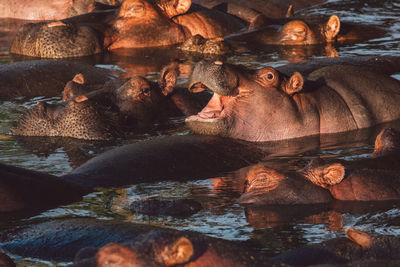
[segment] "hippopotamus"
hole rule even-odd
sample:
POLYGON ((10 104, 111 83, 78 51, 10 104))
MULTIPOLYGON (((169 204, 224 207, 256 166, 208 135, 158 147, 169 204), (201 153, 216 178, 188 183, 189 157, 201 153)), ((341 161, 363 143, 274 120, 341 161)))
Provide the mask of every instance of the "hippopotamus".
POLYGON ((190 262, 194 264, 201 264, 218 262, 228 264, 225 266, 244 266, 251 262, 255 263, 268 262, 268 258, 265 253, 256 251, 254 247, 244 242, 232 241, 209 237, 194 232, 169 229, 164 229, 146 224, 136 224, 129 222, 105 221, 87 218, 65 218, 63 219, 55 219, 45 222, 32 223, 28 226, 22 226, 4 231, 0 237, 1 248, 8 253, 21 256, 39 258, 45 260, 71 261, 75 259, 76 266, 82 266, 82 261, 96 261, 100 266, 113 257, 113 252, 117 259, 123 260, 116 266, 125 266, 120 263, 133 259, 129 257, 124 259, 123 254, 119 254, 117 249, 128 252, 127 257, 135 253, 139 260, 146 260, 150 265, 145 266, 159 266, 190 262), (158 251, 164 251, 160 257, 158 257, 158 251), (169 259, 169 264, 164 260, 169 259), (174 260, 180 259, 179 262, 174 260))
POLYGON ((78 73, 82 73, 85 77, 87 84, 93 84, 104 83, 116 77, 113 73, 105 69, 99 68, 84 64, 60 61, 44 60, 33 60, 31 61, 27 61, 4 64, 0 65, 0 78, 2 82, 0 84, 0 100, 8 100, 14 97, 24 96, 24 97, 49 96, 56 96, 60 94, 60 89, 78 73))
POLYGON ((137 241, 127 245, 112 243, 100 248, 94 257, 96 266, 103 266, 110 263, 114 266, 126 266, 130 265, 137 266, 172 266, 176 265, 183 266, 256 266, 260 265, 265 266, 273 266, 266 255, 255 251, 247 246, 232 242, 215 239, 200 235, 191 235, 184 232, 175 232, 163 230, 151 232, 137 239, 137 241))
POLYGON ((0 184, 0 212, 2 220, 12 218, 22 218, 28 216, 35 215, 40 212, 56 206, 78 201, 81 200, 82 196, 90 192, 78 184, 72 183, 51 175, 6 165, 0 164, 1 179, 0 184))
POLYGON ((117 79, 111 80, 102 85, 85 85, 85 75, 80 73, 67 83, 63 91, 62 104, 48 104, 42 101, 32 108, 22 117, 13 131, 13 135, 32 136, 60 136, 77 138, 89 140, 106 140, 121 136, 123 132, 143 130, 148 128, 156 121, 163 121, 167 118, 173 116, 189 115, 197 113, 210 98, 209 94, 194 97, 189 94, 187 90, 175 88, 179 73, 178 62, 173 62, 163 68, 158 83, 150 81, 140 76, 135 76, 128 79, 117 79))
POLYGON ((220 6, 224 7, 229 9, 232 3, 236 5, 245 7, 260 12, 269 18, 283 18, 288 14, 288 10, 291 4, 298 11, 306 8, 321 4, 327 1, 323 0, 311 0, 313 1, 305 0, 293 0, 291 1, 273 0, 266 1, 262 0, 255 0, 251 1, 241 0, 228 0, 230 1, 222 0, 195 0, 192 2, 199 4, 208 8, 214 8, 220 6))
POLYGON ((363 231, 351 228, 345 230, 347 238, 337 238, 320 243, 289 251, 281 254, 272 258, 272 260, 281 263, 291 265, 302 266, 332 264, 346 264, 350 263, 356 266, 376 266, 380 263, 386 266, 395 266, 399 261, 399 249, 400 240, 398 236, 373 236, 363 231))
POLYGON ((389 128, 382 131, 378 136, 376 140, 375 151, 370 159, 362 159, 353 161, 336 161, 326 164, 320 160, 313 160, 302 171, 282 173, 270 168, 256 165, 248 172, 245 182, 244 194, 238 200, 239 203, 246 204, 302 204, 325 203, 329 202, 333 199, 345 201, 375 201, 396 200, 400 199, 400 179, 399 170, 400 134, 392 129, 389 128))
POLYGON ((378 27, 353 24, 341 22, 337 15, 332 15, 324 21, 320 19, 312 19, 308 21, 303 19, 292 18, 281 20, 269 23, 269 25, 245 32, 234 33, 226 37, 225 41, 229 42, 236 41, 245 42, 252 45, 282 45, 286 46, 297 45, 313 45, 338 42, 337 43, 353 42, 382 37, 387 31, 378 27))
POLYGON ((400 118, 400 112, 397 108, 397 103, 400 99, 400 82, 392 77, 375 72, 367 67, 357 67, 349 65, 334 65, 321 68, 310 73, 306 79, 298 71, 287 77, 275 69, 267 66, 256 71, 252 71, 245 68, 218 61, 203 60, 197 63, 190 78, 189 91, 194 92, 200 92, 208 88, 215 94, 201 112, 186 119, 186 123, 195 133, 222 136, 256 142, 280 140, 312 135, 342 132, 371 127, 380 123, 392 121, 400 118))
POLYGON ((118 130, 118 120, 109 115, 103 110, 98 109, 90 100, 79 102, 72 100, 62 104, 51 104, 44 102, 39 102, 28 110, 18 122, 18 124, 12 131, 12 135, 31 136, 59 136, 77 138, 89 140, 107 140, 119 135, 118 130))
POLYGON ((102 52, 97 44, 102 44, 101 48, 112 50, 120 48, 135 48, 167 46, 183 42, 187 37, 198 34, 206 38, 222 37, 244 28, 245 24, 234 16, 212 9, 207 9, 191 4, 191 0, 179 0, 178 3, 162 0, 153 2, 145 0, 125 0, 119 9, 113 10, 97 11, 102 13, 79 16, 60 21, 26 25, 17 34, 10 48, 11 53, 21 54, 38 57, 53 57, 57 58, 83 56, 102 52), (98 21, 101 16, 105 17, 98 21))
POLYGON ((0 17, 5 18, 11 18, 29 20, 56 20, 87 13, 92 5, 93 5, 97 2, 114 5, 119 2, 115 0, 81 0, 77 1, 65 0, 58 0, 56 1, 50 0, 26 1, 17 0, 13 1, 2 1, 0 4, 0 17))

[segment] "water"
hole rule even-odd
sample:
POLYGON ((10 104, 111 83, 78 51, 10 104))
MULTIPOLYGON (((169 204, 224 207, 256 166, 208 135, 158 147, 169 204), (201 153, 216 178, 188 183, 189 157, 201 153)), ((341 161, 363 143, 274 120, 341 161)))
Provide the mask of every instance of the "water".
MULTIPOLYGON (((123 188, 102 189, 86 196, 83 201, 44 212, 23 222, 27 223, 36 218, 49 219, 62 216, 87 216, 99 219, 111 219, 148 224, 183 230, 190 230, 217 237, 233 240, 252 240, 260 249, 268 251, 271 255, 307 244, 316 243, 343 235, 343 228, 354 227, 374 233, 386 235, 400 234, 399 203, 368 204, 365 208, 360 204, 356 210, 348 206, 331 209, 298 207, 285 209, 271 209, 244 208, 234 202, 240 195, 244 169, 212 177, 182 183, 170 181, 140 184, 123 188), (202 203, 204 209, 188 218, 176 218, 168 216, 149 216, 132 214, 129 210, 129 203, 134 200, 150 197, 172 199, 184 197, 194 199, 202 203)), ((277 49, 276 47, 266 47, 257 51, 244 52, 228 57, 227 61, 253 68, 257 68, 268 65, 278 66, 291 62, 330 55, 333 48, 339 56, 376 55, 400 55, 400 3, 396 1, 374 1, 331 1, 317 8, 302 11, 300 15, 327 15, 336 14, 344 21, 383 27, 389 31, 383 37, 355 44, 336 45, 332 48, 321 47, 277 49)), ((0 161, 4 163, 57 175, 68 173, 75 168, 96 155, 114 146, 149 139, 157 136, 190 134, 183 121, 184 118, 172 118, 166 125, 155 125, 150 132, 136 134, 125 140, 119 140, 112 142, 83 142, 71 139, 53 138, 0 138, 0 161)), ((367 156, 372 150, 373 133, 357 140, 352 140, 339 144, 328 140, 322 148, 303 149, 295 148, 290 153, 273 156, 264 163, 269 166, 283 170, 296 170, 302 167, 311 159, 317 157, 340 158, 349 160, 367 156)), ((131 50, 122 55, 109 54, 84 60, 102 68, 109 68, 126 76, 141 75, 153 80, 157 79, 160 67, 168 62, 170 58, 187 59, 186 55, 172 51, 131 50)), ((0 104, 0 134, 7 136, 20 115, 40 99, 54 102, 59 101, 60 97, 49 98, 45 96, 32 99, 21 98, 4 101, 0 104)), ((15 256, 19 266, 52 266, 65 264, 15 256)), ((0 38, 0 62, 5 63, 14 60, 9 54, 7 48, 8 38, 0 38)), ((194 65, 198 58, 189 57, 183 65, 183 76, 178 83, 184 85, 188 82, 186 68, 194 65)), ((17 224, 20 222, 3 222, 0 227, 13 223, 17 224)), ((399 78, 398 74, 392 77, 399 78)))

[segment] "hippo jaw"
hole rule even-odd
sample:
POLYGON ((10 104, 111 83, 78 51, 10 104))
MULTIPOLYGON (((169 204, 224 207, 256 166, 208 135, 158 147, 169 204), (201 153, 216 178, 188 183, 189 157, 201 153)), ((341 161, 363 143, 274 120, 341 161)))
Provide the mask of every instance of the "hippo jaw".
MULTIPOLYGON (((198 113, 194 115, 187 117, 185 121, 188 126, 195 132, 200 134, 228 136, 227 127, 230 117, 230 108, 226 108, 230 102, 235 101, 235 96, 225 96, 221 95, 214 91, 214 93, 212 97, 206 106, 198 113)), ((194 90, 200 86, 204 89, 204 84, 198 83, 191 87, 194 90)))
POLYGON ((239 91, 239 78, 237 74, 229 68, 231 67, 219 61, 203 61, 198 63, 192 73, 189 87, 189 91, 195 93, 203 91, 207 88, 214 92, 213 96, 205 107, 198 114, 188 117, 185 121, 190 128, 195 132, 201 134, 214 135, 229 136, 229 127, 233 112, 232 108, 241 95, 239 91))

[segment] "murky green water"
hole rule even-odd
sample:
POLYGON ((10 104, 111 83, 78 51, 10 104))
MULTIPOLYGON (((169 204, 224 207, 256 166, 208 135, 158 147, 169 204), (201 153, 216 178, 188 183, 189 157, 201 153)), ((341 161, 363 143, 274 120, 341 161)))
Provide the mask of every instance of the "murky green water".
MULTIPOLYGON (((342 207, 328 211, 318 209, 312 212, 295 213, 289 211, 246 209, 235 203, 241 189, 240 184, 243 172, 239 171, 212 178, 182 183, 169 181, 150 184, 140 184, 124 188, 105 189, 86 196, 83 201, 48 211, 36 216, 48 219, 60 216, 86 216, 102 219, 114 219, 133 222, 144 222, 149 224, 183 230, 193 230, 212 236, 235 240, 253 240, 261 249, 268 250, 273 254, 306 244, 320 242, 344 234, 340 229, 353 226, 380 234, 400 234, 399 203, 371 204, 358 210, 342 207), (191 217, 185 218, 175 218, 167 216, 148 216, 132 214, 128 208, 130 201, 151 197, 169 199, 185 197, 195 199, 202 203, 204 209, 191 217)), ((66 174, 90 158, 116 145, 135 142, 163 135, 190 134, 183 122, 183 118, 174 118, 166 125, 157 125, 148 133, 135 135, 127 140, 121 140, 111 143, 82 142, 71 139, 53 138, 37 138, 0 140, 0 162, 57 175, 66 174)), ((388 34, 381 38, 360 43, 334 47, 340 56, 357 55, 400 55, 400 1, 331 1, 325 5, 302 12, 301 15, 337 14, 344 21, 381 26, 388 30, 388 34)), ((316 156, 351 159, 367 156, 372 150, 373 136, 356 141, 352 140, 340 145, 327 145, 322 149, 317 149, 273 157, 265 163, 279 169, 297 169, 316 156)), ((110 55, 89 59, 90 62, 102 67, 126 71, 125 75, 141 74, 152 80, 157 80, 159 68, 168 62, 171 57, 185 59, 187 56, 171 51, 158 54, 133 52, 124 56, 110 55)), ((229 62, 242 64, 252 68, 258 68, 266 65, 277 66, 301 59, 327 56, 328 52, 325 47, 281 49, 266 47, 259 50, 234 55, 226 59, 229 62)), ((61 97, 49 98, 45 96, 32 99, 21 98, 2 102, 0 106, 0 134, 7 135, 19 117, 28 108, 39 100, 59 101, 61 97)), ((53 266, 58 263, 41 261, 36 259, 22 259, 16 256, 19 265, 53 266)), ((13 60, 5 47, 0 47, 0 62, 5 63, 13 60)), ((190 58, 186 64, 193 65, 198 59, 190 58)), ((179 84, 187 83, 187 77, 182 77, 179 84)))

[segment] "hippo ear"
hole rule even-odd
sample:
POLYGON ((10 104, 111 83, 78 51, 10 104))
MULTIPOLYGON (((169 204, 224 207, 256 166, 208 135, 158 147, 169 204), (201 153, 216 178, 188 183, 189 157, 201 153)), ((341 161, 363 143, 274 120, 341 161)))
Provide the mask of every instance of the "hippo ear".
POLYGON ((76 97, 73 99, 73 100, 78 103, 83 102, 89 99, 88 98, 88 97, 84 95, 80 95, 76 97))
POLYGON ((302 75, 298 72, 295 72, 290 78, 288 82, 287 83, 283 85, 283 89, 288 95, 292 95, 299 92, 303 89, 304 80, 302 75))
POLYGON ((101 267, 105 266, 109 267, 128 266, 139 266, 141 262, 137 262, 140 260, 136 256, 134 252, 127 247, 123 245, 114 243, 109 243, 103 247, 97 252, 96 256, 96 266, 101 267))
POLYGON ((294 13, 293 6, 294 5, 290 4, 287 10, 285 17, 288 18, 294 17, 294 13))
POLYGON ((174 243, 169 247, 161 252, 161 257, 163 261, 166 266, 172 266, 185 263, 188 262, 193 255, 194 253, 194 249, 192 244, 190 240, 189 240, 185 237, 181 237, 174 243))
POLYGON ((329 165, 324 168, 322 174, 324 183, 327 185, 334 185, 340 183, 343 179, 345 175, 345 169, 343 165, 339 163, 335 163, 330 165, 329 165))
POLYGON ((84 84, 85 82, 84 75, 80 73, 78 75, 77 73, 74 77, 72 81, 79 84, 84 84))
POLYGON ((177 0, 177 3, 175 7, 177 13, 179 14, 183 14, 185 13, 190 9, 191 5, 191 0, 177 0))
POLYGON ((340 20, 338 16, 336 15, 332 15, 329 19, 325 26, 325 35, 326 39, 328 42, 333 41, 334 38, 336 37, 340 30, 340 20))
POLYGON ((365 232, 351 228, 347 229, 346 228, 346 232, 347 238, 348 238, 359 245, 364 249, 369 248, 372 246, 373 242, 373 237, 365 232))
POLYGON ((172 18, 174 17, 185 13, 190 9, 191 5, 191 0, 177 0, 167 1, 163 0, 165 1, 159 1, 158 4, 159 7, 164 13, 167 17, 172 18))
POLYGON ((173 91, 180 73, 179 72, 179 65, 177 62, 173 62, 161 69, 161 74, 158 83, 161 89, 163 94, 166 96, 172 93, 173 91))

